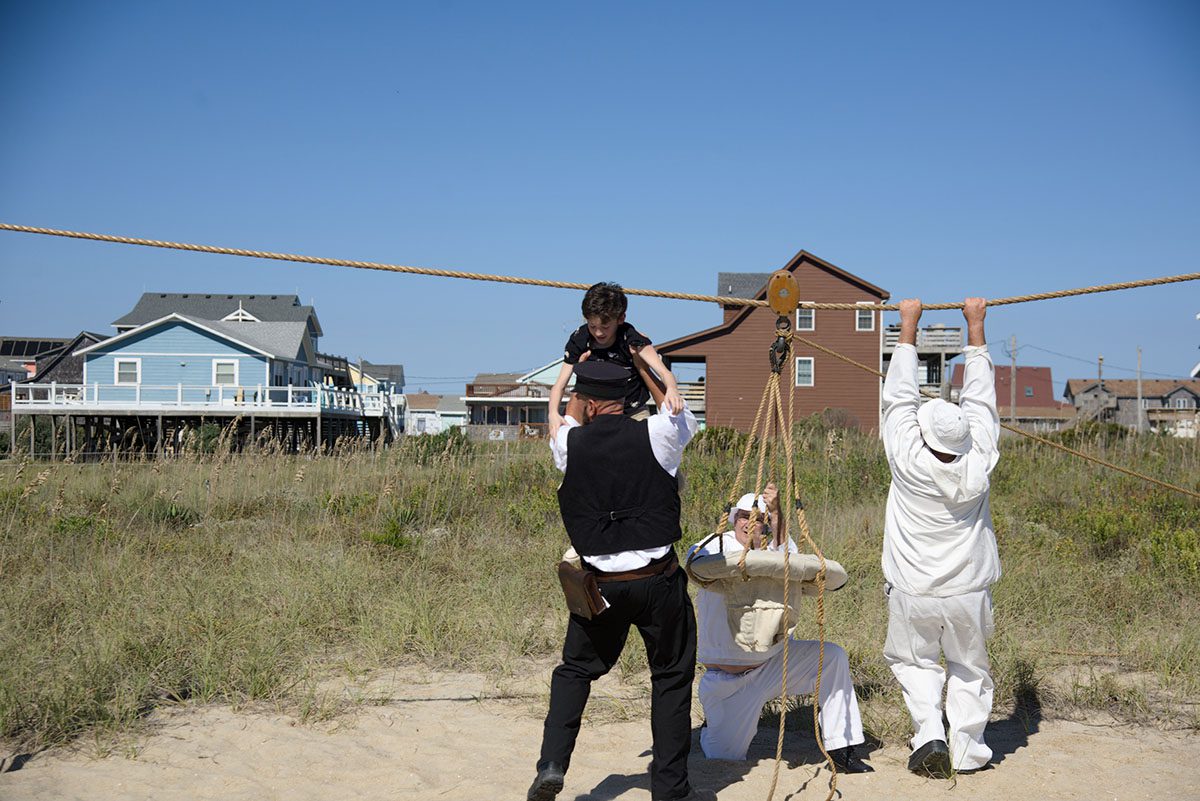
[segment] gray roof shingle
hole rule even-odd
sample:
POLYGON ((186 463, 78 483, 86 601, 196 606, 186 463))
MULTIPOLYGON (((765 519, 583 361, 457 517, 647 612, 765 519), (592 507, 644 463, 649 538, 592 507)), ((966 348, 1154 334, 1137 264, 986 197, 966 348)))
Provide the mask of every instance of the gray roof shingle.
POLYGON ((378 380, 385 380, 393 382, 402 386, 404 383, 404 370, 403 365, 395 364, 384 364, 372 363, 365 360, 361 360, 361 368, 363 372, 378 380))
POLYGON ((191 318, 184 315, 179 316, 209 328, 266 352, 279 359, 294 360, 301 351, 307 332, 306 322, 235 322, 215 321, 191 318))
POLYGON ((753 298, 765 285, 772 274, 768 272, 718 272, 718 280, 717 295, 747 298, 753 298))
POLYGON ((168 293, 148 292, 143 294, 132 310, 111 324, 118 327, 138 326, 174 313, 200 320, 221 320, 238 309, 240 303, 244 310, 262 322, 307 322, 311 317, 316 336, 323 334, 313 306, 301 305, 298 295, 206 293, 168 293))

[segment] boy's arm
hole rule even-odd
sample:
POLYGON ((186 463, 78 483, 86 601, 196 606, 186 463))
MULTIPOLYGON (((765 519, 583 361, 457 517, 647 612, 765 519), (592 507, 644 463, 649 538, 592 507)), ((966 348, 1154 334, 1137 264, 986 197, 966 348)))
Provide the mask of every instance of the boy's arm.
POLYGON ((559 412, 559 408, 567 385, 574 369, 573 365, 565 362, 561 365, 559 374, 551 389, 548 403, 549 411, 548 417, 549 423, 549 437, 553 440, 556 436, 558 428, 562 425, 563 419, 559 412))
MULTIPOLYGON (((677 381, 655 349, 652 344, 647 344, 634 351, 635 362, 639 359, 660 378, 658 382, 646 381, 653 395, 655 383, 661 383, 663 398, 654 397, 656 404, 661 406, 664 402, 671 413, 677 413, 683 409, 683 403, 678 391, 677 381)), ((647 379, 643 372, 643 380, 647 379)))
POLYGON ((662 409, 667 389, 665 385, 649 368, 647 364, 637 351, 632 351, 635 368, 648 389, 657 408, 662 409))

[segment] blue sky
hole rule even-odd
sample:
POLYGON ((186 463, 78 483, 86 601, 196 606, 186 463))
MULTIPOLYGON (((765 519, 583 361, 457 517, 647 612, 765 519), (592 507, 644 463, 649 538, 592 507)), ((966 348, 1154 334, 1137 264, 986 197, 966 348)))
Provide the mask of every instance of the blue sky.
MULTIPOLYGON (((1005 295, 1200 270, 1200 6, 1193 2, 817 3, 526 3, 0 2, 0 221, 417 265, 712 293, 717 271, 770 271, 804 248, 894 293, 935 301, 1005 295)), ((456 393, 474 372, 530 369, 553 359, 578 319, 578 293, 171 252, 0 232, 0 334, 70 335, 84 328, 104 332, 144 291, 295 292, 318 305, 328 352, 406 365, 410 387, 456 393)), ((1111 377, 1129 377, 1140 344, 1147 374, 1185 375, 1200 358, 1200 284, 994 309, 988 320, 992 341, 1018 336, 1021 363, 1053 366, 1056 382, 1095 373, 1087 363, 1103 353, 1111 377)), ((721 312, 707 304, 633 299, 629 318, 659 342, 714 324, 721 312)))

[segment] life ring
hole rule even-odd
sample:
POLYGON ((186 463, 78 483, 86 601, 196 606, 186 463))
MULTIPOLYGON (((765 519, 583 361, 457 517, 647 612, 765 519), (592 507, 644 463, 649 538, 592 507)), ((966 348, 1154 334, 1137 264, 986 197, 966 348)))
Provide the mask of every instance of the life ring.
MULTIPOLYGON (((729 629, 736 645, 748 653, 763 653, 771 650, 790 635, 800 617, 797 604, 803 596, 815 596, 818 591, 817 577, 821 568, 821 559, 814 554, 791 553, 785 570, 785 552, 754 550, 744 554, 740 551, 695 556, 686 564, 688 574, 706 590, 723 595, 729 629), (785 572, 788 579, 788 604, 783 603, 785 572)), ((836 590, 849 580, 846 571, 837 561, 825 559, 825 590, 836 590)))
MULTIPOLYGON (((759 578, 773 580, 782 585, 786 573, 791 583, 794 592, 797 588, 806 595, 815 596, 817 592, 816 579, 821 567, 821 559, 814 554, 791 552, 785 571, 785 551, 752 550, 747 553, 739 550, 734 552, 698 555, 689 561, 687 567, 689 574, 702 586, 719 581, 733 579, 744 581, 759 578), (742 562, 743 553, 745 557, 744 566, 742 562)), ((847 582, 848 576, 844 568, 835 560, 825 559, 825 590, 830 591, 838 589, 847 582)))

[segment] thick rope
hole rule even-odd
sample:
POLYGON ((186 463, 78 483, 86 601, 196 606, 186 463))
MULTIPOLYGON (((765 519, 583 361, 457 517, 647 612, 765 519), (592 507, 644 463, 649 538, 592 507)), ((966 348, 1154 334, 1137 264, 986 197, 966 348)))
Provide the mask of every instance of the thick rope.
POLYGON ((702 540, 692 551, 685 563, 685 569, 691 578, 703 587, 713 582, 704 580, 690 572, 691 562, 700 555, 705 547, 714 539, 718 539, 719 552, 723 554, 724 539, 723 535, 729 523, 728 516, 737 499, 753 449, 769 394, 769 388, 764 388, 751 430, 746 442, 743 453, 729 497, 727 507, 718 519, 714 533, 702 540))
MULTIPOLYGON (((1093 463, 1121 473, 1200 500, 1200 493, 1112 463, 1026 431, 1018 427, 1001 421, 999 426, 1011 432, 1093 463)), ((885 378, 885 374, 879 370, 864 364, 806 338, 796 335, 794 339, 807 346, 836 358, 846 363, 873 374, 880 378, 885 378)), ((927 397, 936 398, 936 393, 922 391, 927 397)))
MULTIPOLYGON (((494 274, 400 265, 366 261, 318 257, 284 253, 165 241, 123 236, 0 223, 0 230, 160 248, 312 264, 336 266, 461 279, 578 290, 587 290, 590 284, 494 274)), ((1122 290, 1196 280, 1200 280, 1200 271, 1178 275, 993 299, 988 300, 989 307, 1122 290)), ((626 294, 650 297, 715 303, 727 306, 768 306, 768 301, 749 298, 626 288, 626 294)), ((877 304, 800 302, 800 308, 823 310, 899 310, 898 304, 877 304)), ((923 308, 929 310, 963 309, 963 302, 947 303, 925 304, 923 308)))
MULTIPOLYGON (((818 659, 813 694, 812 715, 814 736, 831 772, 829 791, 825 801, 831 801, 837 791, 838 771, 824 744, 819 717, 819 710, 825 651, 825 596, 827 568, 825 558, 812 537, 803 506, 799 501, 798 482, 795 475, 795 459, 792 433, 794 422, 794 391, 790 391, 787 417, 785 426, 779 383, 775 381, 773 399, 784 446, 786 471, 783 515, 793 508, 803 539, 818 558, 820 565, 816 578, 817 586, 816 622, 818 631, 818 659)), ((784 650, 780 699, 780 718, 777 739, 776 760, 767 801, 772 801, 777 784, 782 758, 788 691, 788 657, 790 650, 790 644, 784 650)), ((787 615, 790 585, 790 551, 785 540, 783 605, 785 617, 785 631, 791 628, 787 615)), ((795 360, 791 358, 793 331, 776 331, 788 341, 789 389, 795 384, 795 360)))

